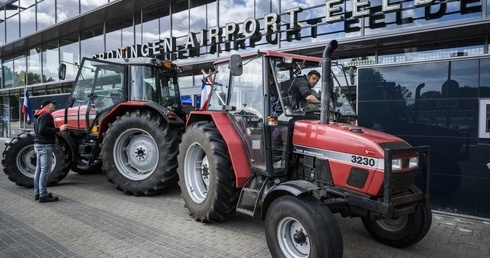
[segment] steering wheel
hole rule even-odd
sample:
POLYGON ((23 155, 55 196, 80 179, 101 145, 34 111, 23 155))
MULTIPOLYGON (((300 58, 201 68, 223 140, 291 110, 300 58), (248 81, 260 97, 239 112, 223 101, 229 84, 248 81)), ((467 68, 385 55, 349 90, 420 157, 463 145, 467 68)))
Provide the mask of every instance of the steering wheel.
POLYGON ((124 99, 124 95, 122 91, 123 90, 114 90, 109 93, 109 96, 114 104, 116 104, 123 101, 124 99))

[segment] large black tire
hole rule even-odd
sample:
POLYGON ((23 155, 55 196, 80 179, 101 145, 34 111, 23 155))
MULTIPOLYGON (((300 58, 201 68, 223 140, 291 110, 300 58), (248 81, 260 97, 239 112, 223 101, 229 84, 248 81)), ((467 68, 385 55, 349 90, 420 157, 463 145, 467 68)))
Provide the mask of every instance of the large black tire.
POLYGON ((334 258, 343 256, 343 241, 341 231, 335 218, 326 205, 317 199, 311 196, 282 196, 272 202, 267 212, 265 220, 265 230, 267 242, 272 257, 325 257, 334 258))
POLYGON ((235 177, 227 147, 222 137, 214 124, 206 121, 195 123, 189 126, 184 134, 180 148, 178 174, 179 172, 179 184, 186 208, 189 210, 190 215, 199 221, 205 222, 210 221, 222 221, 235 214, 240 190, 236 188, 235 177))
POLYGON ((177 167, 178 146, 181 138, 178 128, 170 127, 163 117, 157 113, 145 110, 135 110, 117 118, 114 122, 110 124, 108 129, 104 134, 103 142, 101 147, 102 151, 102 168, 106 175, 109 181, 126 194, 139 196, 144 195, 150 195, 160 193, 172 183, 175 183, 177 175, 176 171, 177 167))
MULTIPOLYGON (((36 165, 36 154, 34 148, 34 135, 28 133, 24 133, 17 136, 5 143, 5 149, 2 156, 2 162, 4 173, 8 175, 9 180, 13 181, 17 185, 29 188, 33 188, 33 181, 36 165)), ((60 182, 68 173, 70 170, 70 166, 69 153, 67 149, 61 141, 57 141, 53 146, 52 167, 51 171, 48 177, 48 186, 53 186, 60 182)))
POLYGON ((397 218, 391 219, 371 220, 367 218, 362 218, 363 223, 368 232, 379 242, 392 247, 401 248, 408 247, 415 244, 425 237, 431 227, 432 219, 432 215, 430 207, 419 206, 415 213, 401 216, 397 218))

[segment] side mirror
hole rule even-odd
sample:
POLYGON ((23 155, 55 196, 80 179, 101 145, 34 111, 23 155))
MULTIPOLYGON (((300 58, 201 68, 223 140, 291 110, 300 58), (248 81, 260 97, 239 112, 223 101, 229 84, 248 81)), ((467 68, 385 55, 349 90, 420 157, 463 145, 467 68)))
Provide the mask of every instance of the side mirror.
POLYGON ((58 77, 60 80, 64 80, 66 76, 66 65, 63 63, 62 62, 59 66, 58 71, 58 77))
POLYGON ((236 54, 235 54, 230 57, 230 59, 229 66, 231 75, 236 76, 238 76, 242 75, 243 71, 243 65, 242 60, 240 55, 236 54))

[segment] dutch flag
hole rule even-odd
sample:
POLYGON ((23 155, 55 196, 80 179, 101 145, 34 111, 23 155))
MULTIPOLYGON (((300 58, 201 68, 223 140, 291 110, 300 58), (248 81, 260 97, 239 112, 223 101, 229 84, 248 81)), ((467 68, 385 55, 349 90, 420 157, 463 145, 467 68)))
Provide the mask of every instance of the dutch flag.
POLYGON ((22 108, 22 113, 26 115, 27 117, 27 123, 30 124, 33 119, 32 112, 30 105, 28 90, 26 89, 24 93, 24 98, 22 108))
POLYGON ((202 83, 201 94, 200 110, 206 110, 209 102, 209 99, 211 91, 212 80, 211 75, 206 73, 203 68, 201 71, 203 75, 202 83))

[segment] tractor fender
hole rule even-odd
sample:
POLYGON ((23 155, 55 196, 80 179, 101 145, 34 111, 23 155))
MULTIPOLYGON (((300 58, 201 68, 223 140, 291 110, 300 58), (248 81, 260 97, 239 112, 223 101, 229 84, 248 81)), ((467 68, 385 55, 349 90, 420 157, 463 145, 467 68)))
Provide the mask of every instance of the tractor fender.
POLYGON ((191 111, 187 121, 187 125, 201 121, 208 121, 214 123, 226 143, 235 175, 236 181, 236 188, 242 188, 245 184, 252 173, 246 152, 242 141, 232 124, 226 112, 212 111, 191 111))
POLYGON ((156 103, 151 102, 133 101, 128 101, 120 103, 111 109, 102 119, 100 123, 99 134, 99 138, 102 137, 102 133, 108 130, 108 124, 115 120, 117 116, 122 116, 128 111, 133 111, 138 108, 142 109, 153 110, 160 114, 165 121, 170 125, 182 126, 186 123, 173 112, 167 108, 160 105, 156 103), (171 114, 173 118, 168 118, 171 114))
POLYGON ((71 155, 71 161, 75 162, 77 161, 79 157, 78 146, 76 142, 74 140, 69 134, 68 132, 64 131, 56 135, 58 141, 63 141, 70 150, 71 155))
POLYGON ((264 194, 263 199, 261 212, 260 217, 261 220, 265 219, 266 214, 269 207, 273 201, 282 196, 289 195, 298 196, 309 193, 313 191, 320 190, 320 187, 313 183, 308 181, 302 180, 296 180, 292 181, 288 181, 273 186, 264 194))

